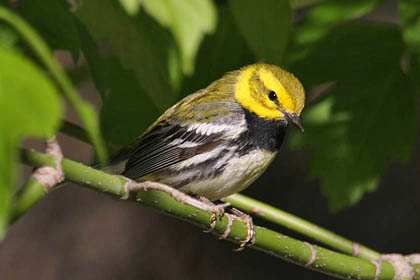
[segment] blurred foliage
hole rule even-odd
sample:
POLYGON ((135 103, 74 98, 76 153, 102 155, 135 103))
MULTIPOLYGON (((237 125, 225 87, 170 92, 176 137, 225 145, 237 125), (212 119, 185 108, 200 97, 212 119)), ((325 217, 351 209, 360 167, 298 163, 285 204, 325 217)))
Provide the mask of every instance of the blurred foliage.
POLYGON ((11 50, 16 49, 17 49, 17 44, 19 40, 19 36, 8 26, 4 24, 0 24, 0 44, 3 48, 11 50))
POLYGON ((284 51, 287 45, 291 24, 292 14, 289 1, 268 0, 264 1, 242 0, 230 0, 229 2, 233 16, 241 33, 248 45, 260 59, 267 59, 273 64, 282 65, 284 51))
POLYGON ((124 9, 125 9, 127 13, 131 15, 135 15, 138 11, 140 7, 142 0, 120 0, 120 3, 124 9))
POLYGON ((75 61, 78 61, 80 46, 80 41, 75 21, 72 13, 70 13, 68 5, 64 1, 48 0, 20 0, 21 10, 21 14, 26 20, 30 22, 33 26, 48 43, 52 49, 66 50, 70 51, 75 61))
MULTIPOLYGON (((18 153, 17 148, 23 139, 30 137, 50 138, 58 130, 60 121, 63 115, 58 90, 51 77, 55 78, 57 83, 61 88, 75 108, 101 158, 105 158, 105 148, 99 133, 97 117, 90 104, 84 102, 79 96, 53 57, 51 52, 33 28, 2 4, 0 8, 0 33, 0 110, 2 114, 0 122, 0 174, 2 174, 0 181, 0 239, 3 238, 8 225, 13 202, 13 195, 16 191, 18 164, 17 165, 18 153), (32 53, 27 57, 22 54, 29 49, 26 46, 31 48, 32 53), (27 45, 22 48, 23 40, 19 39, 18 34, 26 41, 27 45), (49 69, 51 73, 47 73, 37 63, 49 69)), ((68 9, 62 9, 68 13, 68 9)), ((70 18, 74 17, 70 13, 70 18)))
MULTIPOLYGON (((139 98, 142 99, 145 93, 150 98, 157 107, 162 111, 177 100, 176 84, 180 83, 179 79, 183 76, 177 73, 181 71, 179 60, 180 59, 175 41, 171 34, 141 10, 139 15, 135 17, 128 16, 124 9, 114 0, 92 0, 85 3, 76 11, 76 15, 97 44, 103 43, 104 53, 103 57, 107 58, 114 55, 124 69, 133 73, 134 77, 141 88, 139 98), (176 76, 171 76, 171 72, 177 74, 176 76), (101 9, 97 10, 99 5, 101 9)), ((106 94, 120 94, 112 91, 106 94)), ((102 95, 106 93, 101 91, 102 95)))
POLYGON ((407 75, 399 68, 404 48, 398 28, 382 24, 353 23, 333 29, 314 45, 311 50, 298 62, 292 65, 291 70, 300 74, 303 83, 309 86, 320 84, 333 80, 335 85, 328 93, 328 97, 308 110, 305 119, 305 135, 295 134, 292 143, 295 148, 310 148, 314 153, 309 163, 311 176, 320 178, 323 193, 329 198, 331 209, 337 210, 360 200, 364 192, 375 190, 380 177, 391 159, 406 161, 412 153, 417 135, 417 121, 416 104, 407 75), (323 69, 317 73, 312 70, 310 65, 318 65, 323 69))
POLYGON ((420 14, 419 16, 420 11, 419 8, 420 4, 420 0, 400 0, 398 8, 399 8, 399 13, 401 21, 401 24, 403 27, 402 31, 403 37, 409 47, 418 50, 420 47, 420 14))
POLYGON ((180 51, 184 73, 189 75, 193 73, 195 55, 202 39, 207 33, 211 33, 215 29, 216 19, 215 7, 210 0, 203 0, 199 1, 193 0, 186 0, 182 1, 174 0, 159 1, 151 0, 143 0, 142 4, 145 10, 162 25, 170 29, 176 41, 180 51))
POLYGON ((17 181, 17 153, 16 146, 24 138, 29 136, 44 137, 51 137, 58 127, 60 116, 61 106, 56 88, 41 70, 31 62, 10 50, 0 47, 0 111, 2 115, 0 119, 0 172, 3 176, 0 176, 0 239, 3 237, 8 224, 9 212, 12 201, 11 195, 14 191, 13 187, 17 181))
MULTIPOLYGON (((401 24, 367 21, 364 17, 388 1, 372 0, 343 1, 335 0, 317 1, 231 0, 225 1, 159 0, 105 0, 75 1, 70 8, 67 0, 30 0, 21 0, 17 12, 38 31, 53 50, 71 51, 74 61, 86 65, 102 99, 100 115, 102 130, 107 143, 119 145, 126 144, 142 133, 163 111, 182 97, 205 86, 228 71, 259 61, 277 64, 293 72, 303 83, 313 104, 308 105, 303 114, 305 133, 293 133, 289 142, 292 149, 305 149, 311 152, 308 168, 311 178, 317 178, 332 210, 336 211, 352 205, 361 199, 365 193, 375 190, 389 163, 395 161, 406 162, 412 155, 417 138, 418 123, 417 88, 419 84, 420 6, 416 0, 400 0, 398 11, 401 24), (293 6, 301 8, 293 24, 293 6), (324 85, 330 85, 320 93, 311 94, 324 85)), ((4 164, 15 156, 10 150, 17 140, 28 135, 47 136, 55 130, 59 107, 54 87, 40 68, 31 64, 30 60, 37 62, 14 30, 4 23, 0 23, 1 62, 0 67, 0 98, 9 98, 0 104, 15 104, 16 111, 1 110, 4 124, 16 124, 6 128, 13 137, 2 137, 0 166, 2 173, 13 174, 15 166, 4 164), (35 118, 27 112, 39 112, 39 118, 35 118), (33 106, 29 109, 24 105, 30 101, 33 106)), ((0 187, 0 201, 9 199, 15 178, 11 175, 0 187)), ((0 211, 0 217, 7 217, 6 205, 0 211)), ((1 0, 2 5, 9 6, 10 1, 1 0)))

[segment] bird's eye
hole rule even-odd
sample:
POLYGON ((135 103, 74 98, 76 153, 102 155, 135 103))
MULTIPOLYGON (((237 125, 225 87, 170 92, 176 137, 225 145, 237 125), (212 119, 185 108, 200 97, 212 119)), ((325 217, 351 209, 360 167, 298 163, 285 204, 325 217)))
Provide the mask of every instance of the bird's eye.
POLYGON ((273 101, 277 100, 277 96, 275 92, 271 90, 271 91, 268 92, 268 96, 271 101, 273 101))

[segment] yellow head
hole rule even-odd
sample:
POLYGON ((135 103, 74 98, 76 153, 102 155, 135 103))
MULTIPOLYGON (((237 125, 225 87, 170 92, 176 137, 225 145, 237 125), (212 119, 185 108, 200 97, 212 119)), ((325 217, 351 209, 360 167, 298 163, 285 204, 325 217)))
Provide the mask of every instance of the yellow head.
POLYGON ((291 74, 274 65, 264 64, 255 64, 241 68, 235 88, 235 98, 243 107, 262 118, 273 120, 283 119, 287 121, 291 121, 303 130, 299 117, 304 106, 305 96, 303 87, 299 81, 291 74))

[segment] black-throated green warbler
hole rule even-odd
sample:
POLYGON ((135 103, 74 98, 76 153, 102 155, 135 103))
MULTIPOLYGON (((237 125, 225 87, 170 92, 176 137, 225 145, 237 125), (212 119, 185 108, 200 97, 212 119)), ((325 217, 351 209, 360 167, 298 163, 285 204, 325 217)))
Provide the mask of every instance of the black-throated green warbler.
POLYGON ((274 65, 262 64, 254 64, 226 74, 221 78, 208 86, 188 96, 170 108, 142 135, 132 144, 121 150, 111 158, 110 165, 107 170, 135 180, 147 180, 163 183, 184 192, 203 196, 212 201, 223 198, 246 188, 262 174, 273 160, 282 143, 287 126, 292 123, 303 129, 299 116, 304 106, 305 95, 301 83, 291 74, 274 65))

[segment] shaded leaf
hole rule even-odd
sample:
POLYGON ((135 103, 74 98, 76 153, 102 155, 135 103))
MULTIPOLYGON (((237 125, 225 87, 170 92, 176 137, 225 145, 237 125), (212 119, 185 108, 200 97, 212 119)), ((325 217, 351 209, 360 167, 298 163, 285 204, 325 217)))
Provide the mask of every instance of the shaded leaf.
POLYGON ((358 0, 352 1, 331 0, 327 1, 324 1, 312 8, 305 18, 303 22, 295 27, 295 31, 290 48, 294 51, 286 57, 289 64, 294 62, 297 59, 301 59, 301 56, 305 56, 306 51, 311 48, 311 44, 320 39, 335 27, 349 20, 362 16, 376 8, 385 1, 381 0, 358 0))
POLYGON ((320 180, 323 194, 328 198, 331 210, 336 211, 354 204, 361 199, 364 193, 375 190, 382 175, 389 163, 395 160, 406 161, 412 154, 417 135, 417 114, 412 89, 407 77, 400 68, 399 60, 403 51, 403 46, 397 30, 390 26, 354 25, 342 26, 334 30, 312 50, 296 70, 303 72, 303 77, 313 83, 322 81, 329 78, 336 81, 335 87, 330 91, 328 97, 318 104, 306 110, 304 114, 305 133, 294 135, 291 142, 293 148, 308 148, 313 153, 309 163, 310 174, 320 180), (312 74, 316 79, 311 79, 312 74))
POLYGON ((420 40, 419 36, 420 32, 420 0, 399 0, 398 3, 399 16, 402 28, 403 39, 408 47, 409 51, 407 57, 408 64, 407 66, 409 74, 414 85, 416 85, 418 92, 420 92, 420 40))
POLYGON ((402 26, 402 31, 403 37, 405 41, 410 47, 415 49, 419 52, 420 48, 420 0, 399 0, 398 5, 400 21, 402 26))
POLYGON ((122 8, 111 0, 93 0, 84 2, 76 13, 96 42, 107 41, 111 46, 113 54, 115 54, 123 68, 128 71, 132 71, 138 83, 144 90, 155 105, 162 111, 174 103, 177 99, 175 88, 170 84, 171 78, 169 74, 168 55, 176 48, 175 43, 167 30, 163 29, 146 14, 140 10, 140 13, 135 17, 128 16, 122 8), (100 5, 101 9, 96 8, 100 5))
POLYGON ((63 0, 22 0, 20 3, 22 16, 35 28, 48 43, 51 48, 55 50, 67 50, 71 52, 74 61, 77 62, 79 56, 80 42, 73 14, 70 11, 67 2, 63 0))
POLYGON ((181 92, 184 96, 209 85, 213 81, 220 78, 224 73, 238 69, 248 64, 255 62, 255 55, 248 47, 243 37, 239 32, 233 19, 231 11, 227 5, 220 5, 218 8, 218 19, 217 28, 214 34, 205 37, 200 47, 196 60, 196 69, 193 76, 185 78, 183 84, 181 92))
POLYGON ((413 97, 406 77, 399 73, 392 77, 386 77, 375 82, 381 83, 369 87, 366 83, 356 86, 345 85, 338 87, 334 93, 345 99, 344 103, 349 104, 345 95, 353 94, 356 90, 358 93, 350 106, 345 109, 339 106, 344 100, 335 100, 333 95, 310 110, 305 118, 305 135, 296 134, 292 142, 294 148, 307 148, 313 152, 309 163, 311 176, 319 178, 322 186, 322 193, 328 198, 330 209, 336 211, 354 204, 360 200, 365 192, 369 192, 375 190, 382 174, 391 160, 406 161, 412 153, 417 134, 417 115, 413 104, 413 97), (329 118, 321 122, 319 114, 326 114, 329 118), (310 112, 315 115, 311 119, 310 112))
POLYGON ((17 165, 16 162, 16 146, 24 137, 33 136, 46 138, 52 136, 58 125, 61 112, 61 108, 57 91, 53 84, 36 66, 24 58, 17 54, 0 47, 0 111, 3 115, 0 119, 0 129, 1 133, 0 140, 0 179, 0 238, 3 237, 8 223, 8 218, 11 202, 11 193, 14 189, 16 182, 17 165))
POLYGON ((356 24, 339 26, 329 32, 327 36, 313 44, 300 59, 289 65, 290 70, 295 73, 307 88, 311 86, 331 81, 340 80, 347 80, 360 73, 374 73, 377 71, 388 70, 387 66, 398 64, 403 50, 403 45, 399 31, 394 25, 360 23, 362 24, 356 24))
POLYGON ((108 79, 112 81, 109 85, 108 93, 103 100, 103 105, 101 109, 101 125, 103 129, 105 138, 111 143, 124 145, 127 144, 137 137, 141 135, 146 129, 150 125, 159 117, 159 110, 149 98, 145 92, 139 85, 136 80, 133 72, 123 69, 118 60, 114 57, 107 59, 105 66, 108 79))
POLYGON ((102 106, 100 114, 100 121, 102 130, 107 143, 119 146, 127 144, 141 134, 158 116, 159 111, 136 80, 134 72, 123 68, 117 58, 110 53, 107 58, 102 57, 99 49, 95 42, 86 29, 83 24, 79 23, 78 26, 82 44, 82 49, 86 59, 95 84, 102 96, 102 106))
POLYGON ((249 46, 257 55, 261 59, 265 62, 281 65, 285 48, 287 44, 290 30, 292 16, 289 1, 285 0, 271 0, 265 1, 243 0, 231 0, 229 3, 232 9, 232 13, 240 31, 244 37, 249 46))
POLYGON ((183 69, 184 73, 191 75, 194 69, 194 60, 200 44, 205 34, 212 33, 215 28, 217 19, 214 5, 211 0, 203 0, 199 1, 193 0, 143 0, 142 4, 145 10, 155 18, 160 24, 169 28, 174 36, 181 53, 183 69))

